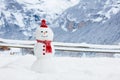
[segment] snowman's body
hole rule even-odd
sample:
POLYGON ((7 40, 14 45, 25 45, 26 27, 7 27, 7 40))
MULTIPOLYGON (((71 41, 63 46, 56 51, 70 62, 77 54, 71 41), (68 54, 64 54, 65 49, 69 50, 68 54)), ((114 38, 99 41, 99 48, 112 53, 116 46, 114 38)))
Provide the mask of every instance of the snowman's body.
POLYGON ((37 58, 38 59, 45 58, 49 58, 53 56, 54 54, 54 49, 52 44, 53 38, 53 33, 51 29, 49 28, 37 28, 35 35, 36 35, 36 40, 38 40, 36 44, 35 43, 34 51, 35 55, 37 58), (46 41, 50 42, 51 48, 52 48, 52 52, 46 52, 46 46, 44 42, 46 41))
POLYGON ((37 58, 37 59, 32 66, 32 68, 34 71, 41 72, 52 72, 53 70, 53 63, 52 58, 54 54, 54 49, 52 44, 53 38, 53 33, 51 29, 47 27, 45 27, 43 26, 46 26, 46 22, 45 25, 43 22, 44 25, 42 25, 43 27, 38 27, 36 30, 35 35, 36 39, 36 43, 34 49, 34 53, 37 58))
MULTIPOLYGON (((38 58, 36 59, 47 58, 51 58, 53 56, 54 52, 53 45, 52 48, 52 53, 46 53, 45 50, 46 52, 45 45, 46 44, 40 43, 36 43, 35 46, 34 50, 35 56, 38 58)), ((51 42, 51 44, 52 44, 52 43, 51 42)))

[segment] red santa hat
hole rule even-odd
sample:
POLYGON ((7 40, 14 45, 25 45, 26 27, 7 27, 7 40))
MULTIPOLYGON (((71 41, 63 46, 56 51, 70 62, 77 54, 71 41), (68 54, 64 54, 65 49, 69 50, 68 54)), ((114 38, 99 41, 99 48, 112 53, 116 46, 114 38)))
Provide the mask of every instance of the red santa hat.
POLYGON ((46 24, 46 20, 43 19, 41 22, 41 23, 40 27, 44 28, 48 28, 48 26, 46 24))

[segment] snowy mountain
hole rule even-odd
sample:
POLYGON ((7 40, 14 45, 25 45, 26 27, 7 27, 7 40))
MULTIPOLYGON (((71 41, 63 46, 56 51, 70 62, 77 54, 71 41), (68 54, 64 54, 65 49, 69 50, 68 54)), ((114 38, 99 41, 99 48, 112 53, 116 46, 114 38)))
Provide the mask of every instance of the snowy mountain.
POLYGON ((120 17, 120 1, 118 0, 9 0, 0 0, 0 26, 0 37, 4 38, 19 39, 34 39, 34 32, 37 26, 38 28, 40 21, 43 18, 47 20, 47 24, 52 28, 55 34, 55 36, 54 41, 69 42, 84 42, 88 43, 105 44, 115 44, 119 43, 120 40, 119 35, 120 31, 119 29, 120 23, 119 25, 120 17))
POLYGON ((119 43, 120 39, 119 35, 120 31, 119 29, 120 25, 119 23, 120 19, 120 1, 118 0, 85 0, 81 0, 78 4, 66 10, 55 22, 55 23, 58 27, 54 30, 56 35, 55 39, 56 41, 69 42, 84 42, 88 43, 105 44, 115 44, 119 43), (61 33, 58 33, 59 32, 61 33))
POLYGON ((44 18, 45 19, 47 20, 49 26, 51 24, 53 20, 57 18, 63 11, 72 6, 78 3, 79 0, 0 0, 0 37, 4 38, 19 39, 29 39, 34 38, 34 30, 39 26, 40 20, 44 18))
POLYGON ((120 11, 120 1, 118 0, 93 0, 95 1, 91 0, 82 0, 79 2, 80 3, 68 9, 60 16, 58 21, 57 22, 61 23, 63 22, 62 26, 60 23, 60 26, 66 31, 71 29, 70 26, 75 28, 78 27, 85 26, 86 22, 90 21, 93 22, 100 22, 104 23, 105 22, 109 19, 112 18, 110 17, 116 14, 120 11), (69 27, 66 27, 67 25, 69 27), (66 26, 64 26, 65 24, 66 26))

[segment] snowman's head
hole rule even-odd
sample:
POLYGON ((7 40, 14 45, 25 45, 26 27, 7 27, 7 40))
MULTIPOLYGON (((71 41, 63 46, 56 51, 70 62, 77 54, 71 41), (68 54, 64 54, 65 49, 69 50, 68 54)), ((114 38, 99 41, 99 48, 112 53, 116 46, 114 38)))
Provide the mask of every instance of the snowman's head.
POLYGON ((37 28, 36 32, 35 36, 36 34, 36 39, 41 40, 51 40, 52 42, 53 38, 53 33, 51 29, 47 27, 45 20, 42 20, 41 26, 37 28))

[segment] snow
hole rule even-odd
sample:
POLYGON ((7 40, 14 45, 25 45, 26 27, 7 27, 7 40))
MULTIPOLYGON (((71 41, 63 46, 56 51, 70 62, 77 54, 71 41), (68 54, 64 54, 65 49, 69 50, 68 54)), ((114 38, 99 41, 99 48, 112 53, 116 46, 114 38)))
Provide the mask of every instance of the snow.
POLYGON ((50 1, 46 1, 45 5, 44 3, 43 5, 45 9, 49 9, 47 10, 48 12, 52 10, 54 12, 62 12, 60 10, 61 8, 61 10, 65 9, 63 10, 67 9, 70 5, 72 6, 76 4, 77 2, 78 4, 78 0, 74 0, 73 2, 69 2, 65 0, 48 0, 50 1), (48 6, 45 6, 46 5, 48 6), (63 5, 64 5, 64 6, 63 7, 63 5), (60 8, 60 9, 59 9, 59 8, 60 8))
POLYGON ((41 73, 35 72, 31 70, 31 66, 34 62, 36 59, 36 57, 32 55, 27 55, 23 56, 0 56, 0 80, 10 80, 8 79, 15 80, 120 80, 120 59, 118 58, 108 58, 104 57, 100 58, 84 58, 66 57, 55 57, 53 58, 55 63, 54 65, 57 67, 58 71, 59 72, 49 73, 41 73))
POLYGON ((92 19, 93 22, 99 22, 103 20, 101 19, 103 18, 99 17, 95 19, 92 19))
MULTIPOLYGON (((63 25, 61 27, 63 30, 67 32, 68 31, 66 27, 63 25)), ((68 22, 66 21, 63 23, 66 24, 68 22)))
MULTIPOLYGON (((1 4, 0 2, 0 9, 3 9, 5 8, 5 4, 4 6, 3 1, 0 0, 1 4)), ((0 10, 1 13, 2 10, 0 10)))
MULTIPOLYGON (((117 4, 118 1, 115 1, 113 5, 112 3, 111 6, 113 6, 106 14, 105 12, 105 16, 108 18, 110 18, 111 15, 116 14, 120 11, 120 7, 119 9, 120 5, 117 4)), ((107 4, 111 2, 108 0, 110 2, 105 3, 107 4)), ((106 7, 106 6, 105 5, 105 7, 106 7)))
POLYGON ((68 31, 67 28, 66 29, 64 25, 61 26, 61 27, 63 30, 67 32, 68 31))
POLYGON ((22 3, 22 2, 31 4, 35 3, 33 4, 39 3, 39 0, 16 0, 21 3, 22 3))
POLYGON ((119 8, 113 8, 115 7, 111 8, 108 12, 108 14, 113 13, 113 14, 117 14, 120 10, 119 8))
POLYGON ((0 19, 0 27, 2 25, 2 21, 0 19))
MULTIPOLYGON (((106 0, 105 5, 104 5, 103 10, 98 12, 98 14, 100 14, 100 15, 104 15, 106 18, 110 19, 112 15, 114 15, 117 14, 120 11, 120 5, 119 5, 119 1, 114 1, 113 2, 109 0, 106 0), (112 7, 109 10, 108 7, 112 7), (108 10, 107 9, 108 9, 108 10), (107 10, 107 11, 106 11, 107 10)), ((92 19, 94 22, 99 22, 102 21, 104 18, 101 18, 99 17, 97 19, 92 19)), ((104 20, 103 22, 105 22, 104 20)))
POLYGON ((30 33, 24 31, 23 34, 27 36, 31 35, 32 34, 28 34, 30 33))
POLYGON ((6 11, 2 11, 5 13, 5 17, 7 18, 11 16, 10 12, 6 11))
POLYGON ((36 0, 29 0, 31 1, 27 0, 17 0, 18 2, 23 3, 28 3, 27 6, 29 6, 30 9, 33 8, 31 9, 36 8, 40 9, 45 10, 46 13, 61 13, 59 12, 63 11, 69 7, 74 5, 78 3, 80 1, 78 0, 69 0, 71 1, 63 0, 40 0, 42 1, 36 0), (42 3, 42 4, 41 5, 41 3, 42 3), (32 5, 31 6, 31 4, 32 4, 32 5), (46 7, 46 5, 47 5, 47 6, 46 7), (63 7, 63 5, 64 5, 64 6, 63 7))
POLYGON ((15 23, 20 25, 20 27, 25 27, 23 22, 23 18, 21 14, 19 13, 14 13, 16 20, 17 18, 17 23, 15 23))

